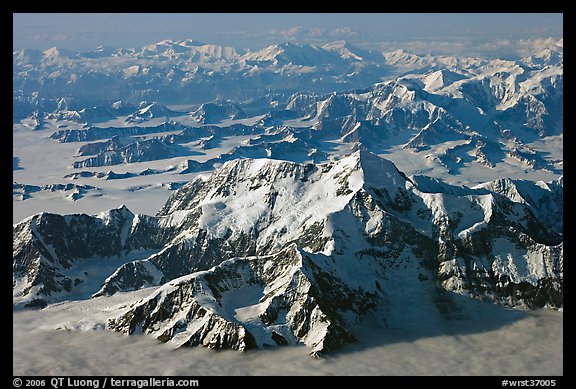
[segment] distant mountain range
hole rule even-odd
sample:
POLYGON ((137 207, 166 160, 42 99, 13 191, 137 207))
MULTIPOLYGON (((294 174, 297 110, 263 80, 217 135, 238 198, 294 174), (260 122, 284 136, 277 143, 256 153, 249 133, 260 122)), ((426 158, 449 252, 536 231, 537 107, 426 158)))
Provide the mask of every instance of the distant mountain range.
MULTIPOLYGON (((123 101, 72 111, 63 97, 58 100, 59 109, 49 112, 34 111, 23 123, 31 123, 35 129, 41 129, 43 121, 51 119, 80 121, 84 127, 79 129, 64 129, 51 134, 52 138, 61 142, 80 142, 109 139, 105 142, 82 146, 78 155, 86 155, 89 149, 95 156, 73 163, 75 168, 104 166, 192 155, 179 145, 195 141, 204 142, 210 136, 259 135, 247 145, 241 145, 204 164, 209 171, 213 164, 238 157, 268 157, 301 161, 326 161, 330 154, 326 152, 325 142, 336 141, 353 145, 359 143, 371 151, 381 152, 396 146, 415 151, 435 149, 449 141, 456 143, 446 148, 436 157, 438 163, 452 173, 471 163, 490 168, 510 160, 531 169, 544 169, 554 173, 562 172, 562 161, 548 158, 545 151, 534 149, 530 143, 545 137, 563 134, 563 66, 561 62, 529 68, 526 64, 534 62, 533 58, 524 62, 499 60, 474 62, 466 68, 449 70, 445 69, 410 74, 365 88, 327 94, 301 92, 290 94, 279 93, 267 94, 258 99, 235 102, 218 100, 203 104, 191 112, 176 112, 157 102, 142 102, 137 106, 123 101), (126 126, 100 128, 97 122, 119 116, 118 112, 124 113, 126 126), (250 118, 261 117, 250 125, 221 125, 222 121, 250 118), (144 139, 143 135, 180 130, 180 134, 144 139), (148 126, 145 122, 153 118, 163 118, 166 122, 157 126, 148 126), (194 120, 194 126, 180 124, 194 120), (103 113, 101 118, 95 117, 95 112, 103 113)), ((428 59, 436 66, 438 60, 428 59)), ((216 138, 211 138, 212 149, 216 138)))
POLYGON ((365 51, 342 41, 319 45, 279 44, 253 51, 187 41, 165 41, 135 49, 98 48, 84 53, 54 48, 44 51, 21 50, 13 53, 14 205, 37 210, 54 196, 66 196, 73 214, 37 213, 13 225, 13 303, 16 308, 39 308, 69 300, 110 297, 120 292, 145 291, 118 310, 111 310, 102 327, 127 334, 143 333, 173 345, 242 350, 278 345, 305 344, 313 355, 329 352, 355 340, 353 327, 360 323, 397 327, 426 316, 431 322, 459 318, 461 306, 472 298, 515 308, 563 307, 563 40, 522 59, 490 59, 419 55, 402 50, 390 52, 365 51), (148 200, 146 189, 166 204, 154 215, 135 214, 117 200, 148 200), (47 167, 39 166, 37 155, 46 151, 53 159, 47 167), (87 202, 110 201, 105 207, 82 208, 87 202), (88 216, 85 209, 113 209, 88 216))
POLYGON ((142 100, 159 101, 165 104, 202 103, 216 99, 240 101, 263 96, 274 90, 289 94, 304 91, 322 93, 362 88, 386 80, 390 80, 411 73, 430 73, 426 80, 429 90, 446 86, 461 77, 488 73, 499 68, 515 69, 512 75, 556 66, 563 62, 563 46, 560 42, 518 61, 510 61, 418 55, 401 50, 383 53, 363 50, 341 40, 320 46, 291 44, 287 43, 274 45, 255 51, 251 51, 200 43, 192 40, 176 41, 167 40, 138 49, 118 49, 101 47, 89 52, 77 52, 56 48, 44 51, 20 50, 13 53, 13 78, 14 118, 26 118, 36 109, 51 111, 56 108, 55 99, 65 97, 71 110, 82 109, 97 102, 124 100, 136 105, 142 100))

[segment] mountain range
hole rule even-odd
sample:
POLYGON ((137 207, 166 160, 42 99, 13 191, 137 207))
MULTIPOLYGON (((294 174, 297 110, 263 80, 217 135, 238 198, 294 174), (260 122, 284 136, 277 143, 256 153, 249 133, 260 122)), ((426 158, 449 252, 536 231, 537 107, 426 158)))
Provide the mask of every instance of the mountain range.
POLYGON ((13 52, 14 78, 14 120, 34 130, 57 126, 50 138, 63 142, 106 141, 80 146, 77 155, 90 157, 72 162, 72 168, 98 167, 201 155, 208 149, 217 149, 225 136, 256 135, 247 143, 238 144, 200 162, 195 171, 210 170, 224 161, 240 157, 289 159, 298 162, 327 162, 332 155, 357 149, 359 144, 380 155, 402 149, 428 159, 422 172, 441 169, 456 176, 466 167, 478 166, 495 172, 484 176, 497 176, 500 166, 562 174, 563 159, 541 144, 540 140, 563 135, 563 44, 559 41, 527 57, 512 60, 446 57, 414 54, 401 50, 382 53, 366 51, 340 41, 321 46, 280 44, 253 51, 222 47, 186 40, 164 41, 138 49, 99 48, 92 52, 71 52, 54 48, 43 52, 24 50, 13 52), (166 103, 189 104, 194 101, 203 102, 186 109, 171 109, 166 103), (192 91, 203 95, 190 97, 192 91), (105 96, 93 95, 105 90, 105 96), (214 88, 219 94, 209 94, 214 88), (345 145, 335 149, 334 144, 345 145))
MULTIPOLYGON (((385 80, 391 80, 407 74, 432 74, 426 78, 430 90, 441 88, 464 76, 497 72, 504 66, 513 78, 520 73, 557 66, 563 62, 563 44, 561 40, 527 57, 513 60, 466 58, 419 55, 401 50, 386 52, 367 51, 353 46, 343 40, 319 46, 286 43, 273 45, 254 51, 211 45, 189 40, 177 41, 166 40, 137 49, 98 48, 88 52, 76 52, 55 47, 44 51, 22 50, 13 52, 13 117, 18 118, 28 117, 35 109, 48 112, 57 108, 59 99, 65 96, 68 110, 81 110, 96 102, 125 101, 136 106, 142 101, 160 101, 166 104, 203 103, 217 99, 240 101, 262 97, 271 91, 289 94, 306 91, 317 93, 326 93, 366 87, 385 80)), ((475 87, 480 92, 484 87, 475 87)))
MULTIPOLYGON (((123 101, 71 111, 65 98, 59 98, 56 111, 40 113, 36 110, 21 122, 38 130, 48 119, 75 121, 83 124, 81 128, 61 129, 52 134, 50 138, 63 142, 80 142, 109 139, 105 142, 83 145, 77 155, 87 155, 89 149, 93 157, 72 163, 74 168, 105 166, 194 155, 192 151, 180 145, 196 141, 205 143, 207 137, 218 136, 258 135, 258 139, 231 149, 212 160, 216 163, 236 157, 270 157, 298 161, 327 161, 331 153, 326 151, 326 144, 334 141, 354 146, 359 142, 373 152, 381 153, 399 146, 408 151, 421 152, 435 149, 434 163, 456 175, 463 167, 473 164, 491 169, 500 164, 516 164, 525 168, 560 173, 563 160, 548 157, 549 151, 534 149, 533 143, 545 137, 563 135, 563 67, 560 56, 557 63, 529 68, 525 63, 534 61, 496 61, 476 63, 474 68, 430 71, 410 74, 361 89, 323 94, 300 92, 289 94, 278 93, 268 94, 259 99, 236 102, 216 100, 188 112, 176 112, 157 102, 141 102, 137 107, 123 101), (121 111, 125 116, 125 126, 101 127, 97 122, 115 117, 121 111), (223 121, 239 121, 252 117, 250 125, 222 125, 223 121), (163 118, 165 122, 158 125, 144 124, 154 118, 163 118), (149 136, 163 132, 173 132, 168 136, 149 136), (97 118, 93 112, 100 112, 104 115, 97 118)), ((207 148, 203 143, 198 143, 200 150, 207 148)), ((205 162, 208 171, 213 164, 205 162)))
MULTIPOLYGON (((91 299, 110 301, 121 295, 125 305, 107 305, 94 324, 80 314, 77 327, 104 328, 126 334, 146 334, 174 347, 189 346, 241 350, 303 343, 313 356, 328 353, 357 340, 357 326, 404 328, 423 319, 436 323, 461 319, 465 306, 475 300, 518 309, 563 308, 563 40, 556 41, 524 58, 480 58, 433 56, 400 50, 383 52, 365 50, 341 41, 317 45, 283 43, 250 50, 206 44, 192 40, 167 40, 139 48, 100 47, 84 52, 53 48, 45 51, 25 50, 13 51, 13 204, 16 210, 13 227, 13 305, 16 310, 91 299)), ((58 328, 76 328, 68 321, 58 328)))
POLYGON ((313 355, 328 352, 354 340, 350 327, 365 320, 375 320, 383 325, 410 321, 416 310, 426 309, 435 312, 438 319, 458 316, 460 302, 454 296, 460 295, 510 306, 537 307, 561 307, 563 303, 563 181, 541 182, 498 180, 473 187, 455 186, 424 176, 406 176, 391 162, 362 149, 335 161, 315 165, 268 159, 234 159, 208 175, 201 175, 175 191, 156 216, 136 215, 123 206, 94 216, 40 213, 13 226, 14 303, 34 308, 76 297, 98 297, 156 286, 149 296, 131 303, 127 309, 109 317, 107 328, 127 334, 144 333, 177 347, 189 345, 244 350, 263 346, 304 343, 313 355), (106 275, 97 269, 109 269, 106 275))

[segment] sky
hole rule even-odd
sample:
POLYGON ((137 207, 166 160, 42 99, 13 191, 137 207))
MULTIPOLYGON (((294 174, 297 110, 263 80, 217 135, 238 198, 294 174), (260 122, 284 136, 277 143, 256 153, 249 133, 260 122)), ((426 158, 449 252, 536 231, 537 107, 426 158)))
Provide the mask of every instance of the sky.
POLYGON ((14 13, 13 18, 13 49, 46 49, 54 46, 77 50, 90 50, 100 45, 116 47, 139 47, 166 39, 192 39, 207 43, 223 45, 239 48, 257 49, 273 43, 289 42, 296 43, 323 43, 343 39, 368 49, 378 49, 393 46, 412 45, 430 49, 435 41, 441 46, 455 42, 479 43, 549 37, 559 40, 563 35, 563 15, 539 13, 520 14, 454 13, 292 13, 206 13, 184 14, 162 13, 14 13))

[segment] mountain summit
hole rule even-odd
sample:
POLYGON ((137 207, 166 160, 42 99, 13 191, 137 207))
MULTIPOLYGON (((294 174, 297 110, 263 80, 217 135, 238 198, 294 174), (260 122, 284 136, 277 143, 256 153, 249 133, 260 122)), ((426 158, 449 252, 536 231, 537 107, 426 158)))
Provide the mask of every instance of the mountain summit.
POLYGON ((199 176, 173 193, 156 217, 136 215, 124 207, 94 216, 41 214, 28 218, 13 227, 14 304, 43 305, 84 293, 102 296, 159 285, 149 296, 135 302, 125 311, 110 314, 108 328, 127 334, 146 333, 177 347, 190 345, 242 350, 269 345, 305 343, 313 354, 331 351, 355 339, 351 327, 366 320, 390 327, 409 325, 427 315, 427 320, 444 320, 457 314, 461 295, 511 306, 538 307, 561 307, 563 302, 563 228, 552 228, 550 219, 540 218, 556 202, 561 202, 562 191, 557 188, 564 181, 533 187, 526 183, 515 184, 522 192, 522 198, 538 199, 538 203, 520 201, 500 185, 489 184, 473 188, 453 186, 421 177, 407 177, 390 161, 361 149, 347 156, 321 164, 305 164, 269 159, 235 159, 206 176, 199 176), (93 278, 92 269, 105 265, 111 270, 107 277, 93 278))

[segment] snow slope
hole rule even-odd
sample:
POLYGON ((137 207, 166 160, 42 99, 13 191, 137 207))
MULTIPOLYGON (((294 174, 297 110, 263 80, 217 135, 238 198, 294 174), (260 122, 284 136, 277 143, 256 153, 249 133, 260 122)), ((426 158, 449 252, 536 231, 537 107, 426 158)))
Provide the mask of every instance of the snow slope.
POLYGON ((242 350, 266 345, 304 343, 313 355, 330 352, 354 340, 350 327, 368 320, 389 327, 416 325, 422 310, 426 310, 431 324, 460 316, 460 295, 511 306, 559 308, 563 303, 563 228, 540 219, 561 198, 561 181, 532 187, 517 183, 526 198, 539 198, 544 207, 521 201, 512 193, 493 183, 475 188, 455 187, 428 179, 410 179, 392 163, 362 149, 337 161, 316 165, 266 159, 242 159, 229 161, 208 176, 200 176, 176 190, 156 217, 134 215, 124 207, 92 217, 84 215, 37 215, 14 226, 15 297, 36 306, 64 299, 63 291, 74 293, 77 281, 72 282, 68 268, 75 270, 79 259, 90 257, 84 251, 94 243, 111 241, 97 248, 108 256, 149 248, 159 250, 149 256, 123 263, 107 277, 93 296, 104 296, 161 284, 162 288, 132 305, 128 311, 110 317, 107 327, 125 333, 147 333, 176 346, 191 345, 242 350), (100 226, 83 239, 89 244, 77 249, 70 237, 78 235, 75 225, 80 221, 100 226))

